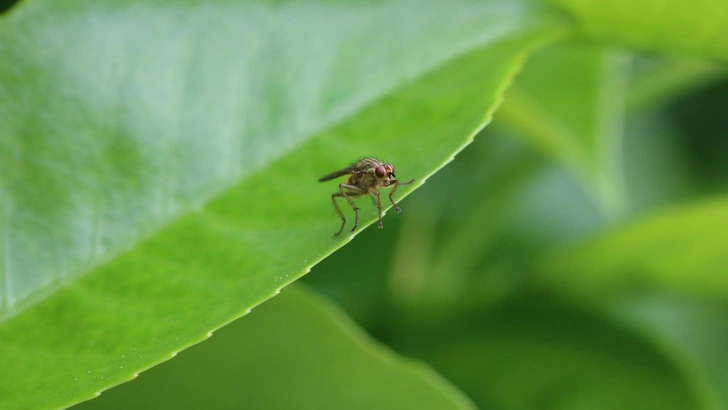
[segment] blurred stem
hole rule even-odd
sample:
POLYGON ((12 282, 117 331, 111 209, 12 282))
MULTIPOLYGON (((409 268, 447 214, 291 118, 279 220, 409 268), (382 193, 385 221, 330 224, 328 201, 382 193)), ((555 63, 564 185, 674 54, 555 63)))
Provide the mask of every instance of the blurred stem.
POLYGON ((673 59, 650 71, 648 75, 635 76, 631 85, 627 99, 627 109, 631 112, 641 111, 653 107, 657 104, 663 105, 699 87, 724 78, 728 75, 728 71, 725 66, 702 60, 684 59, 673 59))
POLYGON ((597 148, 596 146, 597 164, 595 182, 598 197, 607 216, 616 217, 625 213, 628 207, 627 192, 624 178, 623 147, 625 116, 629 74, 632 58, 629 54, 618 52, 604 53, 601 69, 601 78, 598 97, 598 105, 596 134, 597 148))

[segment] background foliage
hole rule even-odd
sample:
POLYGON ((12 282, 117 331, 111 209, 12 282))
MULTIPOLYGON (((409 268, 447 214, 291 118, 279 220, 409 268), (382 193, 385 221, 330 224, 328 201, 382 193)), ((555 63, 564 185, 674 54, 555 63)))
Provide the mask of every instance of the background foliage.
MULTIPOLYGON (((429 2, 420 1, 263 3, 218 1, 124 2, 25 1, 7 11, 0 25, 0 193, 2 200, 0 251, 0 408, 53 408, 83 401, 173 356, 268 299, 320 261, 299 283, 218 332, 213 339, 79 407, 119 408, 206 407, 300 407, 544 409, 585 408, 728 409, 728 243, 726 239, 728 154, 725 119, 728 7, 718 1, 701 1, 689 9, 677 1, 429 2), (316 185, 315 178, 369 152, 394 162, 401 178, 428 182, 401 203, 404 213, 385 216, 385 230, 365 229, 354 238, 330 239, 339 224, 327 199, 334 186, 316 185), (475 139, 451 164, 439 169, 477 133, 475 139), (374 343, 351 319, 379 341, 374 343)), ((368 200, 360 201, 368 225, 376 215, 368 200)))

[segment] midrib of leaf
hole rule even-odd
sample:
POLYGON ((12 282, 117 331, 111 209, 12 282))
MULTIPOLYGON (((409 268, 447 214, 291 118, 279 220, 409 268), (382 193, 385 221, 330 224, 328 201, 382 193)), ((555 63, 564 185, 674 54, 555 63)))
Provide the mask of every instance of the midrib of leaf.
MULTIPOLYGON (((10 259, 9 255, 10 251, 9 228, 8 222, 10 213, 9 211, 10 203, 7 201, 3 201, 2 210, 2 231, 0 235, 0 239, 2 242, 2 252, 0 252, 0 257, 2 261, 0 264, 0 284, 2 284, 2 289, 0 289, 0 312, 2 311, 12 304, 10 300, 11 295, 9 293, 10 285, 10 277, 8 273, 10 269, 10 259)), ((0 187, 0 192, 5 196, 1 186, 0 187)), ((2 323, 2 318, 0 315, 0 323, 2 323)))
POLYGON ((629 57, 615 52, 606 53, 602 61, 599 85, 597 123, 595 128, 597 165, 595 178, 596 188, 603 208, 609 216, 615 216, 623 214, 627 207, 626 189, 624 185, 622 145, 626 98, 628 86, 628 72, 627 68, 630 62, 629 57))
MULTIPOLYGON (((231 187, 302 145, 313 135, 329 129, 353 116, 364 106, 372 103, 393 90, 413 81, 436 68, 445 62, 467 53, 485 42, 494 41, 501 36, 507 35, 509 31, 497 28, 486 29, 482 34, 469 37, 459 46, 437 51, 443 53, 426 65, 419 67, 406 76, 384 87, 366 89, 364 94, 333 111, 331 116, 324 118, 306 133, 287 142, 285 146, 278 146, 274 153, 269 152, 263 156, 267 159, 252 166, 243 171, 239 168, 228 177, 215 181, 203 194, 193 198, 190 203, 175 207, 171 202, 174 173, 170 169, 170 160, 167 155, 162 159, 163 167, 161 192, 159 196, 162 218, 155 218, 143 227, 138 235, 107 250, 100 248, 101 238, 104 231, 104 220, 99 216, 105 207, 102 197, 95 196, 94 218, 92 220, 92 237, 91 254, 87 260, 73 271, 64 271, 56 275, 62 279, 51 279, 51 284, 38 289, 29 297, 20 297, 19 301, 14 297, 6 297, 7 310, 0 317, 0 323, 18 314, 47 296, 66 286, 85 274, 108 262, 155 234, 174 221, 201 207, 231 187)), ((179 107, 166 111, 170 116, 170 124, 160 136, 171 146, 174 135, 179 135, 182 128, 180 123, 185 106, 184 98, 180 98, 179 107)), ((187 77, 184 73, 192 60, 193 51, 188 51, 187 56, 178 56, 178 60, 187 62, 184 69, 175 71, 174 78, 184 83, 187 77)), ((26 9, 20 8, 8 17, 16 15, 26 17, 41 13, 40 9, 26 9), (25 9, 25 14, 19 13, 25 9)), ((5 269, 6 283, 11 281, 12 271, 5 269)), ((235 101, 237 106, 243 106, 242 94, 235 101)), ((228 134, 232 142, 236 140, 231 136, 237 133, 231 130, 228 134)), ((251 136, 238 128, 238 135, 251 136)), ((184 84, 174 89, 185 90, 184 84)), ((12 288, 8 286, 6 290, 10 296, 12 288)), ((32 51, 40 48, 27 46, 32 51)), ((42 54, 33 58, 42 60, 42 54)), ((241 161, 229 161, 234 165, 241 161)), ((197 39, 196 35, 189 35, 193 39, 197 39)), ((113 84, 110 79, 106 84, 113 84)), ((182 97, 189 95, 183 92, 182 97)), ((59 250, 58 257, 63 254, 59 250)), ((110 125, 111 121, 103 123, 110 125)), ((18 16, 16 20, 23 20, 18 16)), ((6 225, 8 232, 10 227, 6 225)))

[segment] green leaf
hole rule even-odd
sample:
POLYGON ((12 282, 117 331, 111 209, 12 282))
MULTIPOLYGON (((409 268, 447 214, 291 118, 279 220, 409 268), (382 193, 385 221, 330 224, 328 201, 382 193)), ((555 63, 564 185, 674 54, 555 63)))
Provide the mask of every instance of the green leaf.
POLYGON ((670 352, 673 357, 684 369, 711 404, 710 409, 725 409, 728 405, 728 350, 724 349, 728 341, 728 305, 725 300, 717 301, 663 294, 650 296, 644 295, 638 298, 627 297, 614 301, 606 306, 608 312, 614 317, 653 339, 670 352))
POLYGON ((728 241, 724 236, 715 234, 728 229, 728 200, 724 198, 714 198, 672 207, 641 218, 582 244, 550 253, 540 262, 544 273, 542 280, 557 288, 572 291, 579 295, 614 297, 638 289, 660 290, 704 297, 725 297, 728 293, 728 282, 723 274, 728 263, 728 241))
POLYGON ((77 409, 131 408, 138 409, 187 408, 295 408, 400 409, 404 408, 433 409, 473 408, 471 402, 430 369, 419 363, 403 359, 370 339, 356 325, 333 306, 301 286, 294 285, 256 310, 251 315, 220 330, 207 342, 182 353, 176 359, 151 370, 133 383, 126 384, 103 394, 99 399, 80 404, 77 409))
POLYGON ((728 229, 728 199, 719 197, 679 205, 648 215, 577 246, 552 252, 541 261, 541 285, 567 292, 604 310, 618 320, 650 338, 669 352, 711 404, 711 408, 724 408, 728 402, 728 355, 724 352, 727 339, 725 318, 727 313, 728 285, 725 275, 728 257, 725 251, 728 246, 728 241, 717 233, 728 229))
POLYGON ((561 6, 575 18, 584 32, 591 37, 602 41, 646 50, 673 53, 687 53, 728 62, 728 44, 725 40, 728 36, 728 6, 724 0, 703 0, 687 3, 681 0, 644 0, 635 2, 630 0, 547 0, 552 3, 561 6))
POLYGON ((687 200, 700 191, 700 181, 680 138, 679 132, 670 120, 668 114, 659 111, 655 112, 648 112, 634 116, 628 123, 625 132, 624 159, 624 171, 632 217, 640 217, 659 210, 667 204, 676 204, 687 200))
MULTIPOLYGON (((207 338, 211 331, 239 317, 305 273, 311 266, 354 237, 331 238, 339 223, 329 199, 336 186, 317 184, 316 179, 363 155, 376 154, 396 164, 399 177, 423 181, 456 154, 488 120, 527 52, 562 33, 564 22, 533 2, 464 1, 460 4, 405 1, 335 3, 311 1, 296 3, 178 2, 106 1, 25 1, 0 21, 0 59, 14 63, 0 66, 0 191, 3 197, 0 230, 0 302, 2 317, 0 324, 0 407, 59 407, 85 400, 207 338)), ((363 200, 361 229, 375 221, 376 209, 363 200)), ((401 188, 395 198, 402 199, 412 188, 401 188)))

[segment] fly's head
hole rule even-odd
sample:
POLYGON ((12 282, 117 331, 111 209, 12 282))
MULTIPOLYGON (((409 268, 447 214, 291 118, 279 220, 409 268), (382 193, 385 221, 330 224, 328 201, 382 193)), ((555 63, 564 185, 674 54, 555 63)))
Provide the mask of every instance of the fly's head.
POLYGON ((374 173, 377 178, 384 186, 388 186, 396 177, 394 173, 394 166, 391 164, 383 164, 375 168, 374 173))

